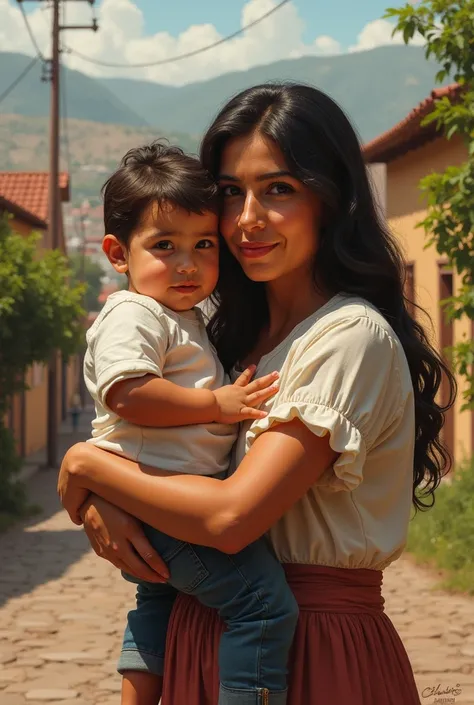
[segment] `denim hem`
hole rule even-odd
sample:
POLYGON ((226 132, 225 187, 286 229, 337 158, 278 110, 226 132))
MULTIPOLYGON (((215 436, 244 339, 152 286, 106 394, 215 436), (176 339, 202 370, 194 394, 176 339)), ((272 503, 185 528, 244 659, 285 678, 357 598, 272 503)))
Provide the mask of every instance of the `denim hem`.
POLYGON ((264 688, 252 689, 246 689, 228 688, 220 683, 218 705, 286 705, 288 692, 286 689, 282 691, 273 691, 264 688))
POLYGON ((134 671, 149 672, 156 675, 162 676, 164 671, 164 658, 157 655, 146 651, 140 651, 137 649, 130 649, 124 648, 121 652, 117 666, 117 670, 122 676, 125 671, 134 671))

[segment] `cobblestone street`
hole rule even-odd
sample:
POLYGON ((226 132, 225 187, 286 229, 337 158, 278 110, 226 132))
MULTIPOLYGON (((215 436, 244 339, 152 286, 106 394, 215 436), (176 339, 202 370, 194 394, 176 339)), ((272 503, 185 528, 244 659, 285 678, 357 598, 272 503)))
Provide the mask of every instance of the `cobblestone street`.
MULTIPOLYGON (((114 670, 121 639, 125 614, 133 599, 133 587, 125 582, 109 564, 96 558, 81 531, 70 523, 66 514, 60 511, 55 491, 56 473, 43 470, 29 480, 31 499, 43 507, 43 515, 0 536, 0 705, 31 705, 54 702, 60 705, 117 705, 119 701, 120 678, 114 670)), ((385 573, 385 591, 387 612, 398 628, 412 660, 423 704, 454 703, 458 705, 474 705, 474 600, 433 590, 434 578, 404 557, 385 573)))

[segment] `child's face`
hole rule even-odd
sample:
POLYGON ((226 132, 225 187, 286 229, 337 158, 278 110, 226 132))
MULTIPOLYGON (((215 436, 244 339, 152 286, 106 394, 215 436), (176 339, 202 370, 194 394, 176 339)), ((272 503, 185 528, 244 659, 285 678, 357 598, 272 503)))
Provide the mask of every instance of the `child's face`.
POLYGON ((212 293, 217 283, 219 258, 218 239, 218 216, 209 211, 201 215, 192 213, 171 205, 159 208, 153 203, 144 213, 140 224, 132 234, 127 248, 122 248, 124 262, 122 271, 128 274, 130 290, 150 297, 169 308, 176 311, 189 310, 212 293))

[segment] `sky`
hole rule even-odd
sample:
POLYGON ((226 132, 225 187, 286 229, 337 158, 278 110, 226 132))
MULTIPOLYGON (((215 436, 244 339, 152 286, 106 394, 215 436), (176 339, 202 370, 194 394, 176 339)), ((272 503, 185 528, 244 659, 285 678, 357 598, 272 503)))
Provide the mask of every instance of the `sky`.
MULTIPOLYGON (((391 38, 393 25, 382 17, 387 6, 404 4, 400 0, 292 0, 260 23, 237 37, 197 56, 163 65, 138 68, 108 68, 91 63, 74 54, 75 50, 95 60, 129 65, 169 59, 214 43, 257 19, 279 4, 279 0, 99 0, 94 6, 100 30, 95 34, 86 30, 62 31, 63 46, 73 51, 63 54, 64 64, 93 76, 127 76, 177 86, 192 82, 205 80, 230 71, 245 70, 253 66, 308 55, 333 55, 369 49, 395 41, 401 43, 401 37, 391 38)), ((14 51, 32 55, 35 51, 24 24, 16 0, 0 0, 0 46, 3 51, 14 51)), ((42 51, 48 53, 51 18, 48 2, 24 2, 33 33, 42 51)), ((89 2, 62 2, 65 14, 62 20, 64 24, 91 24, 92 12, 89 2)))

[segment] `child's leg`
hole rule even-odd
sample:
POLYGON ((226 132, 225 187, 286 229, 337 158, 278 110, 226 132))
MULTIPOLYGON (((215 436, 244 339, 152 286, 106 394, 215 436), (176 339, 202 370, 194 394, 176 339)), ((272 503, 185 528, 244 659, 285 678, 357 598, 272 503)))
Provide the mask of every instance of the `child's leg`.
POLYGON ((121 705, 158 705, 161 695, 166 636, 169 618, 177 593, 175 589, 168 585, 145 583, 139 583, 137 589, 137 608, 129 612, 118 669, 123 676, 121 705))
POLYGON ((221 685, 218 705, 285 705, 287 698, 287 664, 298 616, 298 605, 286 581, 283 568, 263 538, 235 555, 229 556, 214 549, 182 543, 177 544, 173 553, 169 549, 170 538, 158 531, 147 537, 167 564, 170 571, 170 583, 179 590, 196 596, 204 605, 218 609, 228 628, 222 637, 219 655, 221 685))
POLYGON ((163 677, 149 673, 137 671, 125 671, 123 674, 122 686, 121 705, 158 705, 162 693, 163 677))
POLYGON ((298 619, 299 609, 293 594, 287 583, 284 571, 265 539, 261 539, 237 554, 225 557, 229 564, 224 573, 212 560, 206 562, 214 575, 215 589, 197 595, 202 602, 211 604, 217 596, 220 603, 218 607, 220 615, 228 626, 222 637, 219 650, 220 686, 218 705, 287 705, 287 679, 289 654, 298 619))

